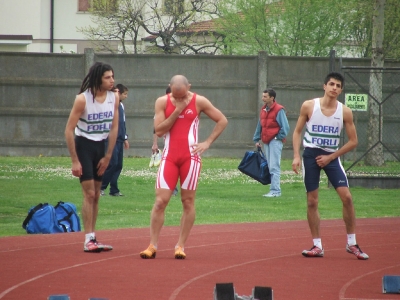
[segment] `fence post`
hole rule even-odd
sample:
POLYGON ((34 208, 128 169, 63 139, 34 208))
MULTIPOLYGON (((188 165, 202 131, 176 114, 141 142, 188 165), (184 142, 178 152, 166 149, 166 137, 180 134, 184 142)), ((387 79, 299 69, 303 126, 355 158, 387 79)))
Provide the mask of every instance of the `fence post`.
POLYGON ((268 75, 267 77, 268 71, 267 72, 268 64, 268 55, 266 51, 260 51, 259 50, 257 60, 258 58, 258 72, 257 76, 258 80, 257 95, 257 109, 255 113, 258 120, 259 110, 259 104, 261 97, 263 91, 268 88, 268 75))
POLYGON ((329 73, 335 71, 335 50, 331 49, 330 51, 329 58, 329 73))
POLYGON ((92 48, 85 48, 84 51, 84 57, 85 69, 85 73, 83 76, 83 77, 87 75, 85 74, 88 74, 90 68, 94 63, 94 49, 92 48))

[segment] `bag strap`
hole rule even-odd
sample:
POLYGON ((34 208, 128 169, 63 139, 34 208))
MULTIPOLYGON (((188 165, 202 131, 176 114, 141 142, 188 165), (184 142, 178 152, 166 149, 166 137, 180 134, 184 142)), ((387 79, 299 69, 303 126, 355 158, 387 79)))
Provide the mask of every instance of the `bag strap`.
POLYGON ((74 224, 73 219, 71 217, 73 214, 73 212, 70 212, 69 214, 61 219, 58 219, 57 221, 58 225, 62 227, 63 231, 66 232, 68 231, 66 227, 63 223, 64 220, 70 224, 70 228, 71 232, 75 232, 74 228, 73 230, 74 224))
MULTIPOLYGON (((62 201, 60 201, 56 204, 55 208, 59 207, 62 203, 63 204, 65 203, 62 201)), ((62 206, 62 208, 63 208, 63 207, 62 206)))
POLYGON ((258 145, 257 150, 262 157, 265 158, 264 152, 263 152, 261 147, 259 146, 258 145))
POLYGON ((61 205, 65 203, 63 201, 59 201, 55 207, 56 210, 58 207, 59 207, 64 210, 67 215, 71 214, 70 213, 64 206, 61 205))
POLYGON ((63 206, 61 205, 65 203, 63 201, 59 201, 56 206, 55 208, 59 207, 64 210, 67 215, 63 218, 58 220, 58 223, 62 226, 64 231, 67 232, 67 231, 64 225, 59 222, 64 221, 68 221, 71 225, 71 231, 74 232, 76 232, 73 229, 73 221, 71 217, 74 213, 74 211, 70 211, 70 212, 63 206))
POLYGON ((31 219, 34 213, 42 208, 44 206, 49 204, 47 203, 40 203, 37 205, 33 208, 32 208, 28 214, 28 215, 23 222, 22 226, 25 230, 26 228, 26 226, 31 219))

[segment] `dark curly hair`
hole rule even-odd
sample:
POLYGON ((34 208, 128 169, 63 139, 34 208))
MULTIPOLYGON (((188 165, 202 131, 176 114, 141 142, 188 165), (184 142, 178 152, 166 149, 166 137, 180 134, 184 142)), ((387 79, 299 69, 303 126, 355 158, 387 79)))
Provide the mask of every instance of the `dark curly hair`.
POLYGON ((85 78, 84 77, 80 90, 80 94, 88 89, 89 88, 94 98, 95 96, 95 92, 100 89, 102 82, 102 78, 103 74, 107 71, 112 71, 114 74, 113 68, 108 64, 107 64, 100 62, 96 62, 90 68, 88 73, 85 78))

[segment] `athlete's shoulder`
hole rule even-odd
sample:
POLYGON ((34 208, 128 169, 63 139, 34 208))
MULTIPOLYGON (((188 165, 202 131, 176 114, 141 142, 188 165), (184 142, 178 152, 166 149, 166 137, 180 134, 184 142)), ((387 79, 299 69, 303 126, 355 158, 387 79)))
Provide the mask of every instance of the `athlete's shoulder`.
POLYGON ((302 105, 302 108, 306 109, 310 109, 314 107, 315 99, 308 99, 310 100, 305 100, 302 105))
POLYGON ((195 93, 194 93, 196 96, 196 103, 210 103, 210 100, 205 97, 205 96, 195 93))
POLYGON ((86 103, 86 97, 87 97, 85 93, 81 93, 77 95, 75 99, 75 103, 77 103, 81 104, 86 103))
POLYGON ((167 101, 168 97, 168 94, 164 94, 166 95, 163 95, 157 98, 156 101, 167 101))
POLYGON ((352 115, 352 111, 349 107, 344 104, 340 102, 339 101, 339 105, 342 105, 342 110, 344 115, 352 115))
POLYGON ((163 95, 163 96, 158 97, 155 102, 155 106, 156 110, 158 109, 162 110, 166 108, 167 100, 167 95, 163 95))

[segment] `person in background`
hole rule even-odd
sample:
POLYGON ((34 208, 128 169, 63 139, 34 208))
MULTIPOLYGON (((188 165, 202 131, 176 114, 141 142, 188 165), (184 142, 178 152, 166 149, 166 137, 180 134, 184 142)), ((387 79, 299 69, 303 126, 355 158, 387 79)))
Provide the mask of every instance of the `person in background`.
POLYGON ((123 163, 124 149, 129 149, 128 137, 126 133, 125 115, 124 106, 122 102, 128 97, 128 88, 122 84, 118 84, 116 87, 118 90, 120 102, 118 107, 119 111, 118 134, 112 157, 108 166, 103 176, 100 194, 101 196, 105 196, 105 191, 110 183, 110 189, 109 196, 123 196, 118 187, 118 180, 121 173, 123 167, 123 163))
POLYGON ((283 146, 290 129, 287 117, 283 106, 276 102, 276 92, 272 89, 267 89, 263 91, 262 100, 264 104, 261 109, 255 132, 253 137, 256 147, 261 147, 260 139, 264 146, 264 151, 267 161, 271 177, 270 192, 262 196, 266 197, 280 197, 281 195, 280 179, 281 167, 280 165, 283 146))
POLYGON ((65 130, 65 136, 72 163, 71 171, 73 176, 79 177, 83 195, 82 216, 85 234, 84 249, 85 252, 92 252, 109 251, 113 249, 112 246, 103 244, 97 241, 95 231, 95 227, 98 213, 101 184, 103 175, 111 159, 118 132, 118 114, 119 96, 117 92, 114 92, 114 73, 111 66, 97 61, 90 69, 83 81, 79 93, 76 98, 70 113, 65 130), (105 146, 105 141, 108 137, 108 146, 106 150, 105 146))
POLYGON ((176 75, 170 80, 171 93, 158 98, 155 104, 155 113, 154 126, 157 137, 165 136, 165 143, 162 160, 158 170, 156 185, 156 199, 151 213, 150 228, 150 246, 140 253, 140 257, 146 259, 156 257, 159 236, 164 222, 166 208, 179 178, 181 187, 181 199, 183 210, 181 219, 179 239, 175 247, 174 255, 177 260, 187 258, 183 248, 195 221, 195 196, 201 168, 201 156, 219 136, 227 126, 228 122, 225 116, 206 98, 190 91, 191 86, 184 75, 176 75), (204 142, 198 142, 199 117, 202 112, 217 124, 204 142))
POLYGON ((318 209, 318 195, 321 169, 323 170, 342 201, 343 219, 346 227, 347 239, 346 251, 354 255, 360 260, 365 260, 370 257, 361 250, 356 241, 355 226, 355 211, 345 171, 339 157, 356 148, 358 141, 356 129, 353 120, 352 110, 337 100, 343 89, 344 83, 344 78, 340 73, 332 72, 326 76, 323 87, 325 92, 323 97, 305 101, 300 108, 300 114, 293 135, 293 142, 294 158, 292 164, 293 171, 298 174, 301 162, 300 151, 301 140, 303 143, 303 175, 307 196, 307 218, 313 241, 313 247, 309 250, 303 250, 302 255, 306 257, 324 257, 324 251, 320 234, 320 215, 318 209), (345 144, 339 147, 341 131, 344 125, 348 139, 345 144), (303 140, 301 139, 302 131, 306 127, 303 140))

